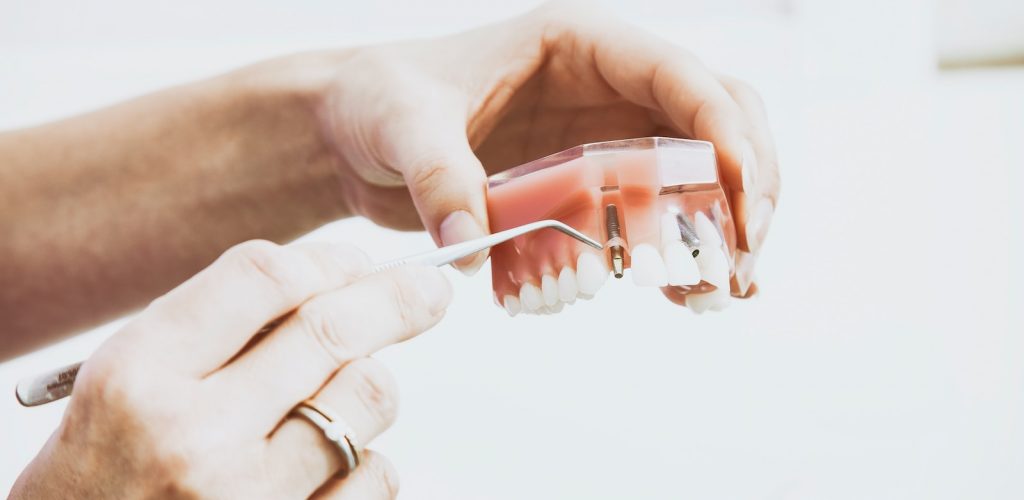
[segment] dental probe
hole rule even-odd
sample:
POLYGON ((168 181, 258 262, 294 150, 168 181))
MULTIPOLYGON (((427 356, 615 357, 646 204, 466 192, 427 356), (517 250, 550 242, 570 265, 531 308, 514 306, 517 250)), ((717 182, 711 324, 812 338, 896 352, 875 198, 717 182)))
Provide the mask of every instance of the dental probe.
POLYGON ((556 220, 541 220, 506 230, 476 239, 443 247, 433 250, 383 263, 375 266, 373 272, 379 272, 406 264, 415 264, 441 266, 448 264, 519 236, 539 229, 548 228, 555 229, 592 247, 599 250, 604 249, 600 243, 568 225, 556 220))
MULTIPOLYGON (((429 251, 375 265, 369 274, 377 273, 409 264, 443 266, 517 237, 540 229, 549 228, 556 230, 599 250, 603 249, 601 244, 572 227, 557 220, 541 220, 468 241, 442 247, 429 251)), ((16 386, 16 398, 21 405, 28 407, 42 405, 70 396, 82 361, 33 377, 20 380, 16 386)), ((270 324, 261 331, 270 331, 277 324, 270 324)))

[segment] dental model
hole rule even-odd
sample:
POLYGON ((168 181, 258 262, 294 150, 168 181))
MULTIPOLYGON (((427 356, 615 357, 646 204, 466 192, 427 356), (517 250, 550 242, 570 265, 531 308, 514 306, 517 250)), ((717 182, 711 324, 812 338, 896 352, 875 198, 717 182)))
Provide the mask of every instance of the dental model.
POLYGON ((731 295, 742 296, 733 278, 736 243, 735 230, 726 194, 720 185, 714 149, 709 142, 663 138, 643 138, 582 145, 502 172, 489 178, 488 209, 492 233, 541 219, 557 219, 604 243, 603 252, 577 242, 545 232, 526 234, 491 249, 492 285, 498 302, 513 316, 520 312, 539 314, 557 312, 578 298, 590 299, 599 291, 611 273, 620 279, 628 268, 635 286, 666 288, 667 293, 684 294, 686 305, 697 313, 727 307, 731 295))

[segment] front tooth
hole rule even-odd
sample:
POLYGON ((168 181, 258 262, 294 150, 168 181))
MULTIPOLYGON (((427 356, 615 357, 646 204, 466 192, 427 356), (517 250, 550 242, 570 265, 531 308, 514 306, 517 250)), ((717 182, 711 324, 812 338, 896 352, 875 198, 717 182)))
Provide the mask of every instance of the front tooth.
POLYGON ((701 246, 708 246, 717 247, 722 244, 721 236, 715 224, 702 212, 697 212, 695 218, 695 229, 701 241, 701 246))
POLYGON ((550 312, 554 314, 561 312, 564 307, 564 302, 558 301, 556 304, 550 307, 550 312))
POLYGON ((729 288, 729 266, 728 259, 723 250, 720 246, 713 247, 708 245, 702 245, 699 254, 696 259, 703 280, 719 288, 729 288))
POLYGON ((541 290, 537 286, 530 283, 525 283, 522 287, 520 293, 520 300, 523 311, 535 312, 544 306, 544 302, 541 290))
POLYGON ((633 247, 630 255, 631 259, 631 263, 632 277, 635 285, 640 286, 663 286, 667 284, 667 273, 665 264, 654 246, 647 244, 640 244, 633 247))
POLYGON ((509 315, 514 317, 516 315, 521 311, 521 306, 519 298, 513 295, 504 295, 504 306, 509 315))
POLYGON ((729 289, 720 287, 713 291, 704 293, 687 295, 686 305, 699 314, 709 310, 716 311, 720 311, 731 305, 731 299, 729 289))
POLYGON ((558 277, 558 289, 560 301, 572 304, 576 298, 578 290, 578 286, 576 274, 570 267, 563 267, 558 277))
POLYGON ((725 288, 719 288, 710 293, 715 296, 714 297, 715 302, 711 306, 711 310, 716 311, 721 311, 727 308, 732 302, 729 290, 725 288))
POLYGON ((713 296, 715 292, 709 292, 703 293, 690 294, 686 296, 686 306, 692 310, 695 314, 701 314, 709 309, 713 304, 717 302, 717 299, 713 296))
POLYGON ((691 250, 684 244, 680 240, 675 242, 667 243, 663 248, 663 254, 665 265, 667 272, 668 284, 677 286, 684 285, 697 285, 701 280, 701 273, 697 261, 692 255, 691 250))
POLYGON ((548 274, 543 274, 541 282, 541 289, 545 305, 550 306, 548 307, 555 305, 559 298, 559 291, 557 282, 555 278, 548 274))
POLYGON ((578 291, 583 294, 592 296, 599 290, 606 280, 609 272, 603 261, 598 255, 588 252, 584 252, 579 255, 577 263, 576 271, 578 283, 578 291))

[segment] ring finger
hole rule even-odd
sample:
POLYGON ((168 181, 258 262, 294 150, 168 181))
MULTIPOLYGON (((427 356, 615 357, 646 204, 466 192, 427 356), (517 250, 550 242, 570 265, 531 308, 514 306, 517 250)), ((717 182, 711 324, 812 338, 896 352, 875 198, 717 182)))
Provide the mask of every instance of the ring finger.
MULTIPOLYGON (((397 414, 397 388, 391 375, 382 364, 371 358, 359 358, 345 365, 313 398, 318 405, 333 412, 352 429, 359 450, 392 424, 397 414)), ((265 456, 268 470, 281 471, 279 490, 293 495, 300 491, 306 498, 346 466, 342 454, 333 442, 328 440, 320 429, 302 417, 290 415, 268 439, 265 456)))

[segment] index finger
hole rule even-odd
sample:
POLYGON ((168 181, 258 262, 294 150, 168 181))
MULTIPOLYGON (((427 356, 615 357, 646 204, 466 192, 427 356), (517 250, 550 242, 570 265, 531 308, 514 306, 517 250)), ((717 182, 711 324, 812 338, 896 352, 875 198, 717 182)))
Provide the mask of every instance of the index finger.
POLYGON ((135 352, 147 352, 147 362, 157 360, 190 375, 202 377, 220 367, 242 350, 264 325, 289 312, 315 295, 340 287, 369 272, 371 265, 367 256, 354 247, 334 244, 309 244, 287 247, 264 241, 251 241, 236 246, 226 252, 212 264, 170 292, 156 300, 126 327, 127 335, 115 338, 111 341, 135 352))

